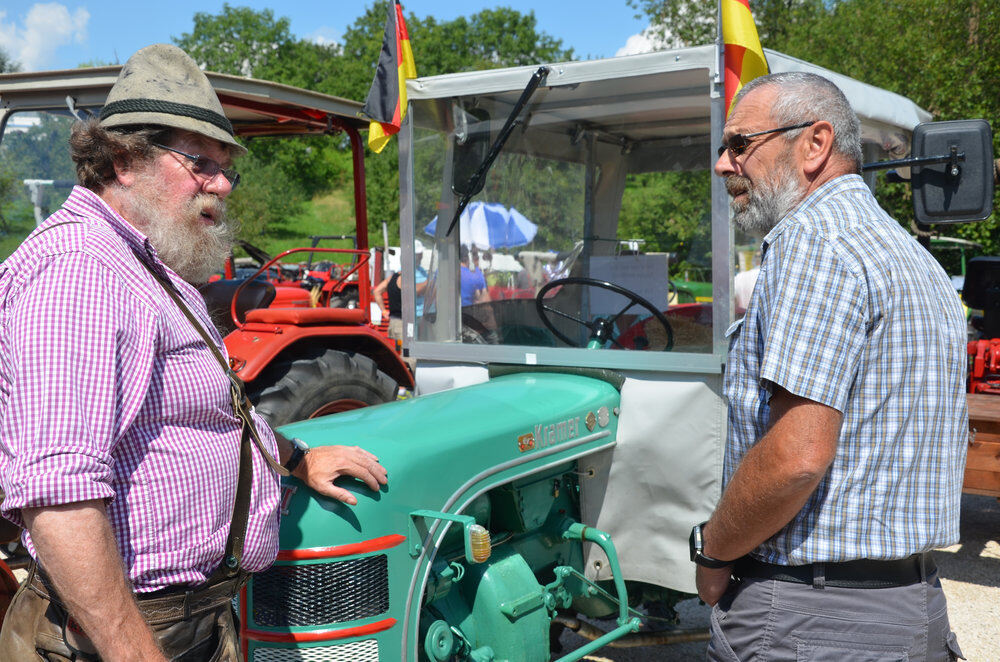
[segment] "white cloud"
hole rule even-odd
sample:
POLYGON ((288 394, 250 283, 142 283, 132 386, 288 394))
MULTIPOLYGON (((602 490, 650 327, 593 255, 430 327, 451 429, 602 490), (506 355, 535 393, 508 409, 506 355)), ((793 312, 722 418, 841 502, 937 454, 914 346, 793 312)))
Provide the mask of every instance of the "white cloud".
POLYGON ((28 9, 27 14, 22 17, 23 25, 19 25, 16 17, 8 20, 6 11, 0 11, 0 43, 12 58, 20 64, 23 70, 30 71, 46 68, 53 59, 56 49, 63 45, 73 42, 84 44, 87 38, 87 26, 90 16, 89 12, 83 7, 77 8, 72 14, 65 5, 57 3, 35 3, 28 9))
POLYGON ((340 32, 331 27, 325 26, 321 26, 305 37, 306 40, 311 41, 321 46, 335 46, 339 45, 341 37, 340 32))
POLYGON ((656 35, 652 26, 648 26, 642 32, 631 36, 627 39, 625 45, 619 49, 615 54, 616 57, 646 53, 673 47, 672 39, 666 39, 656 35))

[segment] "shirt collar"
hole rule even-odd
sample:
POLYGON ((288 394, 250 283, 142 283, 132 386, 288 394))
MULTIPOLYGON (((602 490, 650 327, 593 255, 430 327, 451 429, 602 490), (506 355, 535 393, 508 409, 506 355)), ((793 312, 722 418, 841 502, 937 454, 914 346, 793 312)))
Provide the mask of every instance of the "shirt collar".
POLYGON ((105 221, 126 243, 137 255, 141 256, 162 272, 166 271, 154 247, 146 236, 126 220, 99 195, 90 189, 77 185, 73 189, 63 206, 78 212, 86 211, 88 216, 105 221))
POLYGON ((775 225, 764 237, 761 244, 761 258, 765 255, 769 246, 794 222, 794 218, 803 210, 818 204, 824 198, 852 189, 860 187, 868 189, 862 177, 853 173, 839 176, 827 181, 802 200, 775 225))

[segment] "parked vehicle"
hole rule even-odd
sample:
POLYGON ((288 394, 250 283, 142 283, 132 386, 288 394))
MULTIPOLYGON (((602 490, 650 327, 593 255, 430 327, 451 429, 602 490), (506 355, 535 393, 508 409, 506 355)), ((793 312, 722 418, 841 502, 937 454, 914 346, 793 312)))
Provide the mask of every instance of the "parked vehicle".
MULTIPOLYGON (((252 578, 240 609, 247 660, 481 661, 577 660, 606 644, 662 643, 707 636, 654 621, 695 590, 687 540, 693 524, 707 519, 719 495, 726 410, 721 391, 732 305, 734 246, 751 242, 732 233, 724 184, 709 173, 724 124, 718 53, 711 45, 632 57, 457 74, 410 81, 408 117, 399 138, 404 344, 417 360, 417 398, 285 426, 282 431, 315 446, 350 438, 378 455, 390 474, 389 486, 377 493, 349 482, 360 503, 352 508, 318 497, 294 480, 285 480, 281 551, 273 568, 252 578), (471 199, 517 209, 538 226, 537 235, 515 254, 531 277, 532 296, 462 305, 461 231, 461 207, 471 199), (689 227, 682 260, 712 277, 708 295, 686 304, 670 304, 669 257, 655 247, 668 222, 689 227), (665 221, 638 237, 630 180, 668 190, 657 212, 665 221), (415 314, 414 240, 428 245, 422 315, 415 314), (574 652, 558 651, 558 633, 569 626, 595 640, 574 652), (647 254, 621 255, 619 240, 643 239, 647 254), (612 620, 601 632, 579 620, 578 615, 612 620), (424 231, 436 216, 432 238, 424 231)), ((907 99, 771 51, 767 53, 772 71, 807 70, 828 76, 844 89, 862 119, 866 158, 905 157, 913 129, 930 116, 907 99)))

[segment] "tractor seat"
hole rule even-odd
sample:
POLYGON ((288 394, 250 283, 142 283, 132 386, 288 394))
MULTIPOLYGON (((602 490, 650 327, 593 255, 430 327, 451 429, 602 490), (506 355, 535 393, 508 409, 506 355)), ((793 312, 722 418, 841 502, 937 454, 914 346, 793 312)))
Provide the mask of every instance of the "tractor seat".
POLYGON ((368 322, 362 308, 349 309, 345 308, 290 308, 264 308, 248 311, 246 318, 246 323, 283 324, 300 326, 321 325, 359 325, 368 322))
POLYGON ((236 329, 231 316, 231 303, 238 287, 243 286, 236 306, 238 319, 245 322, 247 312, 253 309, 266 308, 275 299, 276 293, 275 285, 260 279, 247 283, 245 279, 224 279, 208 283, 198 288, 204 299, 212 321, 223 336, 227 335, 236 329))

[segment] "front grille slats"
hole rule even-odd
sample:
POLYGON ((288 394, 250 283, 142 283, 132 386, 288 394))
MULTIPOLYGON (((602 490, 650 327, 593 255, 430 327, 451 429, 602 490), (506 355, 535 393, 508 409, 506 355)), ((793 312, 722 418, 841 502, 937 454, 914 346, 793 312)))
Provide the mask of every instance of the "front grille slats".
POLYGON ((264 572, 253 576, 251 587, 253 621, 258 625, 276 627, 325 625, 372 617, 389 611, 387 556, 383 554, 344 561, 297 565, 276 565, 264 572))
POLYGON ((372 639, 336 645, 294 649, 254 649, 251 658, 251 662, 379 662, 379 651, 377 641, 372 639))

